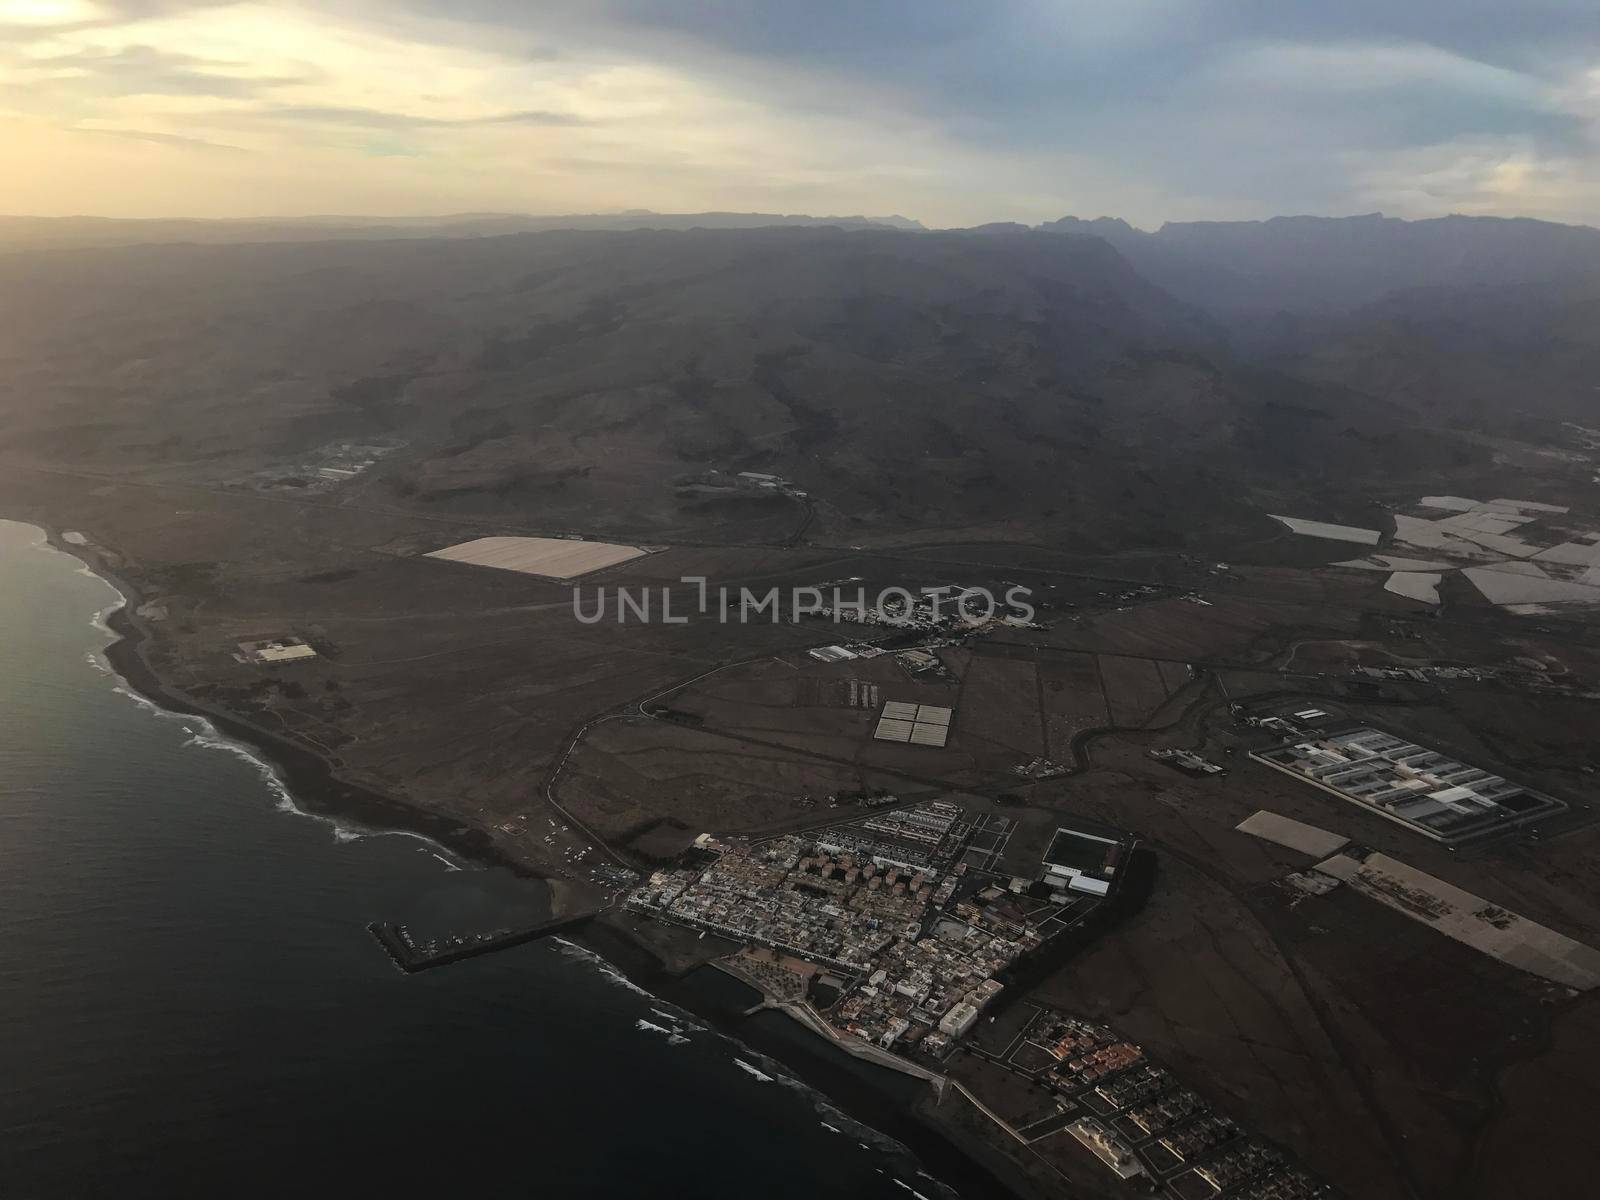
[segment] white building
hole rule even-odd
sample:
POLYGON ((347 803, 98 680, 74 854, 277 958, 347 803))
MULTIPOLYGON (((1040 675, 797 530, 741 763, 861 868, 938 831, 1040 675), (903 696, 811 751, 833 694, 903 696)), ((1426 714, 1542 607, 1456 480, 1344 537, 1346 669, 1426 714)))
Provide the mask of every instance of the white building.
POLYGON ((970 1003, 962 1002, 952 1007, 940 1020, 939 1027, 942 1032, 954 1038, 960 1038, 971 1028, 978 1018, 978 1009, 970 1003))

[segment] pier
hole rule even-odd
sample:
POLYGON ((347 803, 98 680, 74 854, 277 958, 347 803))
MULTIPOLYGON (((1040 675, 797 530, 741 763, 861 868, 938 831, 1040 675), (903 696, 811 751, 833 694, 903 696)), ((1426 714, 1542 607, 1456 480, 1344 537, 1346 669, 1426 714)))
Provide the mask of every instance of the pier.
POLYGON ((416 946, 406 927, 386 922, 371 922, 367 927, 399 969, 409 974, 446 965, 541 939, 586 923, 598 914, 596 910, 545 922, 521 929, 499 931, 457 939, 437 949, 416 946))

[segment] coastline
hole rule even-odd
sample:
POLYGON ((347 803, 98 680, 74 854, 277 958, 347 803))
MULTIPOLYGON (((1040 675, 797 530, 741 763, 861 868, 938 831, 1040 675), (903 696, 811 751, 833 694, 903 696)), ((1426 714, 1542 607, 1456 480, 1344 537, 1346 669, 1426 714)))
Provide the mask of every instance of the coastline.
POLYGON ((65 541, 60 530, 37 520, 19 521, 43 530, 48 547, 71 556, 117 592, 122 601, 103 614, 106 627, 115 637, 102 651, 111 670, 136 694, 165 711, 205 719, 221 735, 247 749, 271 768, 305 814, 333 819, 342 818, 377 833, 394 832, 418 835, 477 863, 506 869, 521 877, 559 884, 544 872, 500 850, 486 834, 448 818, 441 817, 339 777, 336 767, 320 754, 216 708, 198 702, 166 686, 143 652, 153 635, 138 610, 146 601, 137 588, 102 559, 95 544, 78 545, 65 541))
MULTIPOLYGON (((834 1113, 900 1145, 919 1161, 943 1195, 956 1195, 965 1200, 1045 1200, 1000 1154, 981 1154, 983 1148, 937 1115, 938 1098, 931 1083, 855 1056, 781 1008, 767 1008, 748 1016, 746 1010, 763 996, 751 985, 708 964, 667 965, 655 947, 606 914, 565 938, 607 963, 632 986, 681 1009, 778 1067, 821 1099, 834 1113)), ((952 1089, 945 1103, 957 1100, 952 1089)))
MULTIPOLYGON (((702 955, 673 956, 670 948, 629 925, 623 911, 606 911, 559 938, 592 955, 629 986, 674 1005, 782 1069, 837 1115, 900 1145, 925 1166, 941 1192, 1008 1200, 1036 1194, 997 1162, 936 1115, 933 1085, 848 1053, 789 1012, 772 1009, 750 1016, 745 1011, 760 994, 749 985, 708 967, 702 955), (712 974, 746 994, 732 1004, 704 982, 712 974)), ((503 869, 545 883, 554 917, 563 881, 505 853, 484 833, 339 778, 336 767, 322 755, 169 688, 144 654, 154 635, 138 611, 146 601, 137 588, 104 560, 102 546, 67 542, 60 529, 35 519, 20 521, 42 531, 49 549, 69 555, 116 592, 121 601, 100 613, 113 639, 101 650, 113 674, 137 696, 165 711, 203 719, 272 772, 300 812, 336 822, 341 818, 375 833, 397 832, 421 836, 472 862, 503 869)))

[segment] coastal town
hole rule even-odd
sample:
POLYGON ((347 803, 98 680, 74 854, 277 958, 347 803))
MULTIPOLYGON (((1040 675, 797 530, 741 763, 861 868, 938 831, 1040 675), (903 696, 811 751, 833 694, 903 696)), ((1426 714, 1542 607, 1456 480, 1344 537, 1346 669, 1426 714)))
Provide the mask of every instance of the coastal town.
POLYGON ((983 1110, 1018 1141, 1031 1146, 1064 1132, 1125 1183, 1143 1192, 1177 1200, 1206 1200, 1221 1195, 1249 1200, 1326 1200, 1336 1193, 1294 1163, 1280 1150, 1262 1141, 1135 1043, 1110 1027, 1048 1008, 1024 1004, 1013 1022, 979 1040, 995 1047, 975 1046, 987 1066, 1031 1086, 1027 1093, 1005 1088, 989 1078, 983 1110))
POLYGON ((993 870, 1012 829, 1007 817, 973 814, 947 799, 875 810, 863 819, 763 839, 701 836, 679 862, 655 871, 625 902, 632 912, 740 944, 743 949, 718 964, 849 1053, 960 1089, 1002 1131, 1026 1145, 1063 1133, 1123 1182, 1175 1200, 1206 1200, 1219 1194, 1251 1200, 1317 1200, 1334 1195, 1279 1150, 1256 1138, 1111 1027, 1045 1008, 1020 996, 1019 978, 1117 897, 1138 840, 1084 828, 1058 827, 1031 878, 993 870), (1018 1094, 1006 1079, 1026 1081, 1027 1091, 1018 1094))
MULTIPOLYGON (((1001 973, 1039 946, 1077 901, 1057 884, 1018 880, 1002 888, 960 859, 975 831, 983 829, 952 802, 939 802, 876 813, 865 820, 762 841, 700 839, 696 856, 710 860, 656 872, 628 901, 631 909, 801 958, 820 967, 810 994, 838 998, 824 1006, 830 1026, 884 1048, 942 1059, 1002 990, 1001 973)), ((1125 847, 1112 843, 1108 874, 1125 847)))

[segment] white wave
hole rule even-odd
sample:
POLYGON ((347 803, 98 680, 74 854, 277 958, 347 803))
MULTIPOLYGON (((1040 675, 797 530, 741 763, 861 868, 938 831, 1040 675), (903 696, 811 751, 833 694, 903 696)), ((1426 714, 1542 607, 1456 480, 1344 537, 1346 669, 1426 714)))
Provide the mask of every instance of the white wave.
POLYGON ((590 950, 557 935, 553 940, 562 954, 566 957, 586 962, 593 966, 599 974, 614 984, 636 994, 658 1002, 659 999, 627 978, 624 974, 600 956, 590 950))
POLYGON ((690 1039, 674 1029, 668 1028, 645 1019, 640 1018, 635 1021, 635 1028, 643 1032, 652 1032, 664 1035, 669 1045, 680 1045, 690 1043, 690 1039))
MULTIPOLYGON (((130 687, 125 682, 112 688, 115 693, 126 697, 146 712, 161 719, 180 721, 191 735, 183 744, 187 747, 221 751, 230 754, 251 766, 276 799, 274 807, 279 811, 328 826, 336 843, 345 843, 372 837, 410 837, 422 842, 427 847, 440 851, 447 849, 425 835, 413 831, 375 829, 303 809, 296 803, 292 793, 275 766, 258 755, 252 746, 224 735, 207 717, 166 709, 130 687)), ((462 869, 440 854, 435 854, 451 870, 462 869)))
MULTIPOLYGON (((849 1116, 834 1105, 820 1092, 788 1074, 783 1065, 729 1037, 729 1042, 768 1070, 764 1070, 736 1055, 731 1061, 758 1082, 771 1083, 798 1091, 808 1099, 825 1128, 845 1136, 854 1136, 862 1148, 892 1155, 902 1159, 915 1159, 907 1147, 896 1139, 849 1116)), ((636 984, 598 954, 559 935, 550 939, 565 957, 588 964, 609 981, 622 988, 660 1004, 664 1002, 636 984)), ((707 1027, 692 1022, 687 1015, 652 1005, 649 1010, 652 1015, 678 1026, 707 1032, 707 1027)), ((922 1172, 917 1172, 932 1183, 939 1195, 953 1197, 955 1193, 922 1172)), ((666 1032, 659 1024, 641 1018, 635 1023, 638 1028, 666 1032)), ((680 1044, 673 1039, 690 1040, 680 1033, 668 1037, 669 1044, 680 1044)))
POLYGON ((109 636, 113 633, 109 626, 109 616, 127 606, 127 597, 116 584, 74 557, 77 574, 98 581, 113 597, 104 608, 97 611, 91 618, 91 627, 109 636))
MULTIPOLYGON (((877 1129, 856 1120, 831 1103, 826 1096, 801 1081, 783 1075, 781 1065, 772 1064, 773 1069, 780 1072, 776 1080, 779 1084, 801 1092, 806 1095, 824 1127, 845 1136, 853 1136, 860 1142, 870 1143, 872 1148, 884 1153, 910 1156, 910 1152, 904 1144, 877 1129)), ((763 1059, 763 1063, 771 1063, 770 1059, 763 1059)), ((935 1179, 931 1181, 943 1188, 935 1179)))
MULTIPOLYGON (((810 1084, 795 1078, 781 1062, 727 1035, 721 1034, 756 1062, 760 1062, 760 1068, 742 1058, 733 1058, 734 1064, 762 1083, 772 1083, 804 1095, 824 1125, 835 1133, 854 1136, 864 1149, 877 1149, 884 1154, 911 1155, 902 1142, 851 1117, 810 1084)), ((666 1021, 684 1021, 656 1008, 651 1008, 650 1012, 666 1021)), ((603 958, 585 953, 587 957, 603 962, 603 958)), ((690 1026, 705 1031, 705 1026, 690 1026)))
MULTIPOLYGON (((906 1190, 911 1192, 913 1196, 920 1200, 929 1200, 929 1198, 898 1178, 894 1178, 894 1182, 906 1190)), ((919 1176, 924 1173, 918 1172, 919 1176)))
MULTIPOLYGON (((229 754, 250 765, 269 789, 278 799, 276 807, 280 810, 303 816, 307 815, 296 806, 292 794, 273 765, 258 756, 251 748, 224 735, 205 717, 192 718, 199 726, 183 745, 221 751, 229 754)), ((163 716, 183 720, 189 719, 186 714, 174 713, 156 707, 163 716)))
POLYGON ((678 1015, 653 1006, 649 1011, 667 1024, 670 1035, 669 1040, 672 1044, 682 1044, 691 1040, 687 1035, 688 1030, 703 1032, 704 1028, 682 1018, 678 1015))
MULTIPOLYGON (((254 753, 250 747, 226 737, 206 718, 173 711, 163 707, 131 687, 123 677, 117 676, 121 681, 112 690, 134 702, 140 709, 158 718, 182 722, 191 736, 184 744, 201 748, 222 750, 250 764, 277 798, 276 809, 300 816, 312 818, 333 826, 336 840, 344 840, 364 835, 369 831, 352 829, 333 819, 304 812, 295 804, 291 793, 274 767, 254 753)), ((80 561, 77 571, 99 581, 117 597, 114 601, 95 613, 90 626, 110 638, 113 632, 108 625, 108 616, 126 606, 126 598, 115 585, 80 561)), ((109 674, 115 674, 102 648, 90 654, 91 664, 109 674)))
POLYGON ((774 1082, 774 1077, 765 1073, 753 1065, 735 1056, 733 1060, 734 1064, 760 1082, 774 1082))
POLYGON ((113 693, 126 697, 148 714, 163 720, 184 721, 196 719, 186 714, 164 708, 130 687, 124 682, 114 685, 112 689, 113 693))
POLYGON ((837 1134, 843 1134, 842 1130, 826 1121, 819 1122, 821 1127, 837 1134))
MULTIPOLYGON (((253 766, 277 800, 275 806, 278 810, 329 826, 336 842, 346 842, 368 837, 387 836, 412 837, 440 851, 447 849, 425 835, 408 830, 373 829, 303 810, 297 806, 287 786, 273 766, 255 754, 252 747, 225 737, 208 719, 166 709, 135 690, 112 668, 103 646, 86 654, 88 665, 121 681, 111 690, 131 700, 143 710, 159 718, 185 722, 185 729, 192 735, 184 744, 230 753, 253 766), (189 721, 199 725, 199 733, 189 721)), ((75 561, 77 573, 99 581, 115 598, 93 614, 89 625, 110 641, 114 633, 109 624, 110 615, 127 606, 127 598, 116 584, 73 555, 65 555, 75 561)), ((54 554, 64 553, 49 543, 43 530, 29 525, 34 532, 32 547, 54 554)), ((462 869, 441 858, 453 870, 462 869)))
POLYGON ((820 1091, 792 1075, 783 1063, 736 1041, 741 1050, 765 1070, 756 1068, 736 1057, 735 1062, 748 1071, 759 1071, 765 1082, 772 1082, 801 1094, 808 1100, 816 1114, 838 1132, 853 1136, 867 1148, 899 1156, 914 1157, 905 1145, 890 1135, 854 1119, 836 1106, 820 1091))
POLYGON ((661 1018, 673 1023, 678 1032, 686 1030, 698 1032, 709 1032, 707 1027, 692 1020, 683 1013, 670 1013, 658 1008, 652 1008, 651 1012, 661 1018))

